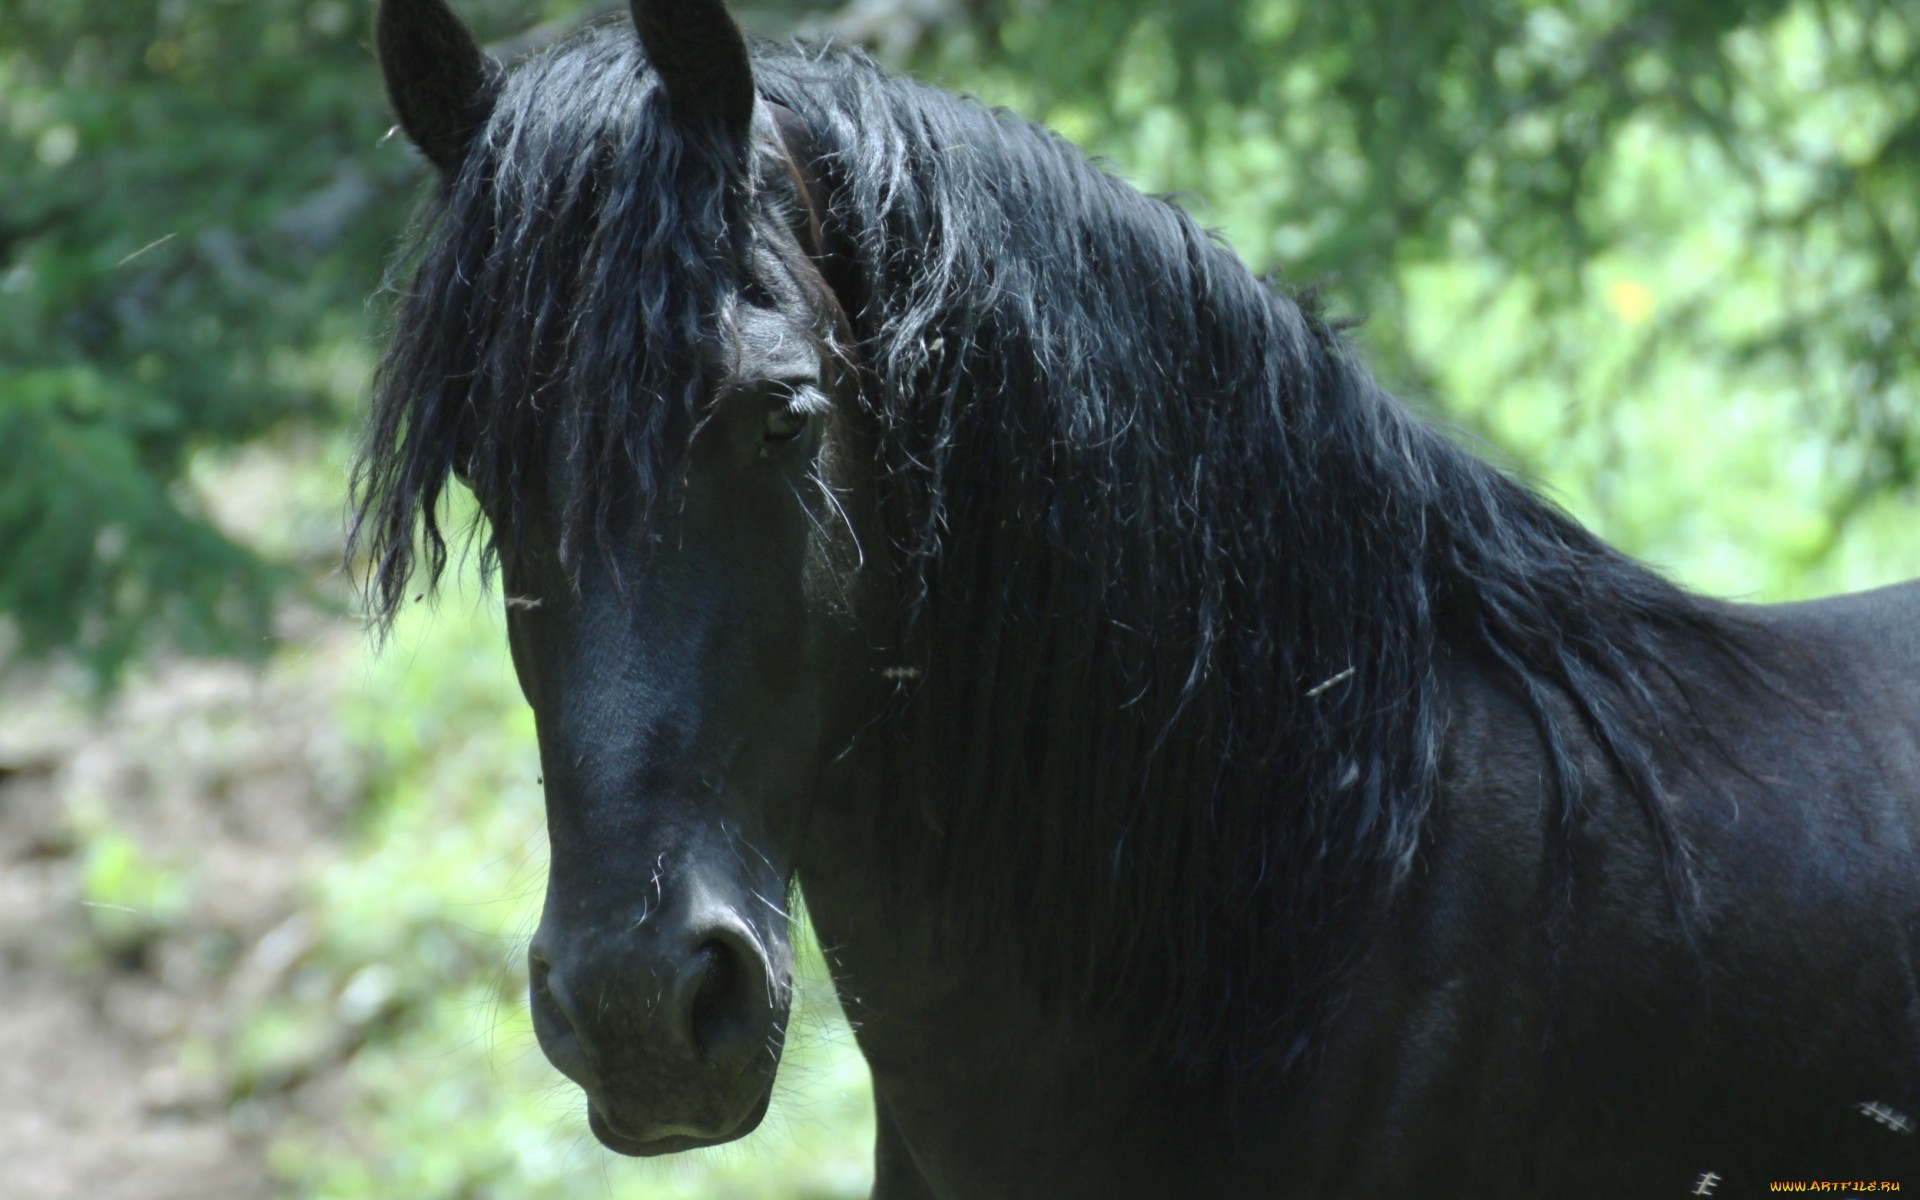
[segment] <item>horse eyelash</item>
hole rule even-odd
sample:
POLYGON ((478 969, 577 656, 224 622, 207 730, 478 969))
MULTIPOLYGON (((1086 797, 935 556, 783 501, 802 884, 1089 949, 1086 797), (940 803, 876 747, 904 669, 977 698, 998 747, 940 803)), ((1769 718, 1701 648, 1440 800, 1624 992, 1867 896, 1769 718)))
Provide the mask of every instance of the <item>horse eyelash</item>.
POLYGON ((774 390, 784 401, 789 411, 814 416, 825 414, 830 409, 831 401, 824 391, 812 384, 777 384, 774 390))

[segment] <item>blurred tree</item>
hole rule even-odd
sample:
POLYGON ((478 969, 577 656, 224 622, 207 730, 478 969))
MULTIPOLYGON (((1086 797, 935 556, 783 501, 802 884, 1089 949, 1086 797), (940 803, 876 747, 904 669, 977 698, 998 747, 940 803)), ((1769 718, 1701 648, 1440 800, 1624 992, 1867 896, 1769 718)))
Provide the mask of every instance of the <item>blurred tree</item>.
POLYGON ((121 0, 0 0, 0 274, 0 613, 13 622, 12 653, 25 658, 75 648, 105 680, 138 649, 168 643, 203 652, 257 652, 266 646, 272 597, 292 576, 213 529, 182 479, 192 452, 233 444, 289 422, 330 418, 326 347, 360 329, 359 313, 396 219, 368 212, 397 189, 366 152, 385 127, 367 84, 358 5, 331 2, 132 3, 121 0))
MULTIPOLYGON (((137 652, 167 645, 198 653, 262 653, 269 644, 272 603, 300 574, 217 530, 188 481, 192 456, 292 426, 342 427, 363 388, 376 320, 368 306, 424 174, 402 139, 382 144, 391 123, 368 47, 371 4, 344 0, 0 0, 0 276, 0 663, 74 650, 106 682, 137 652)), ((461 7, 488 34, 510 33, 580 5, 471 0, 461 7)))

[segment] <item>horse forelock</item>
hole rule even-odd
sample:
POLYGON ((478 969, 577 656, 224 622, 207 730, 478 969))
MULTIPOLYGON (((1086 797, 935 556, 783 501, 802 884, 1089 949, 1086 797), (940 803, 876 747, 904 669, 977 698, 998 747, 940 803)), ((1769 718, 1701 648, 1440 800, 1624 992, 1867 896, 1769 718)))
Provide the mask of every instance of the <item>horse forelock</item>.
POLYGON ((482 535, 482 567, 491 568, 501 541, 518 537, 530 492, 544 488, 555 501, 563 560, 574 563, 589 541, 608 536, 607 519, 623 497, 644 505, 672 483, 688 438, 717 382, 713 345, 729 336, 732 307, 754 283, 748 265, 788 216, 776 197, 754 193, 753 178, 765 165, 710 129, 676 122, 628 27, 598 28, 538 55, 512 73, 465 163, 428 200, 393 277, 394 319, 389 346, 376 375, 372 422, 358 462, 353 550, 366 552, 369 606, 381 629, 392 624, 417 564, 436 585, 448 560, 449 533, 441 528, 447 479, 455 473, 493 504, 491 522, 466 531, 482 535))

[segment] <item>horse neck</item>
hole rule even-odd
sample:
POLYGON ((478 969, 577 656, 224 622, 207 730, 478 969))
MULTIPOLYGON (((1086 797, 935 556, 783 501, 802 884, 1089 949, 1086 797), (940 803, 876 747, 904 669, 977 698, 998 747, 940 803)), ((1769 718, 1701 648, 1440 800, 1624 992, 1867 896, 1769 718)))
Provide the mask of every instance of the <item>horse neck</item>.
MULTIPOLYGON (((944 100, 925 145, 894 163, 916 187, 837 197, 839 237, 864 271, 854 330, 868 371, 877 458, 875 510, 899 561, 892 650, 908 679, 885 724, 870 846, 886 894, 927 918, 930 938, 1008 963, 1061 1005, 1112 1009, 1192 1061, 1218 1057, 1240 1037, 1302 1027, 1367 915, 1411 870, 1437 771, 1444 717, 1435 663, 1451 638, 1482 648, 1523 687, 1591 687, 1672 591, 1425 425, 1374 383, 1326 320, 1261 283, 1177 208, 1137 195, 1044 134, 944 100)), ((1291 1054, 1306 1038, 1283 1032, 1270 1040, 1291 1054)))

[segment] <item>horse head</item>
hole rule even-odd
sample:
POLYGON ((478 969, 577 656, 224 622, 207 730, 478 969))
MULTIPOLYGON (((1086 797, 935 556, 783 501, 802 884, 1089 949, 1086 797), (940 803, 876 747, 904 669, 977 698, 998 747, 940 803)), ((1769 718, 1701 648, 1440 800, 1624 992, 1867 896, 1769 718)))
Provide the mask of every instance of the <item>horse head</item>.
POLYGON ((412 463, 442 464, 475 492, 492 530, 517 678, 536 715, 551 847, 550 885, 530 953, 534 1026, 547 1057, 586 1092, 595 1135, 620 1153, 657 1154, 728 1141, 751 1131, 766 1113, 793 986, 787 903, 797 845, 831 751, 851 737, 842 681, 867 652, 857 636, 858 504, 838 479, 850 436, 849 378, 835 352, 835 303, 816 267, 818 218, 773 105, 757 97, 746 44, 721 2, 633 4, 634 35, 606 32, 567 63, 507 74, 439 0, 384 0, 378 20, 379 57, 401 128, 441 173, 441 203, 381 383, 389 437, 412 463))

